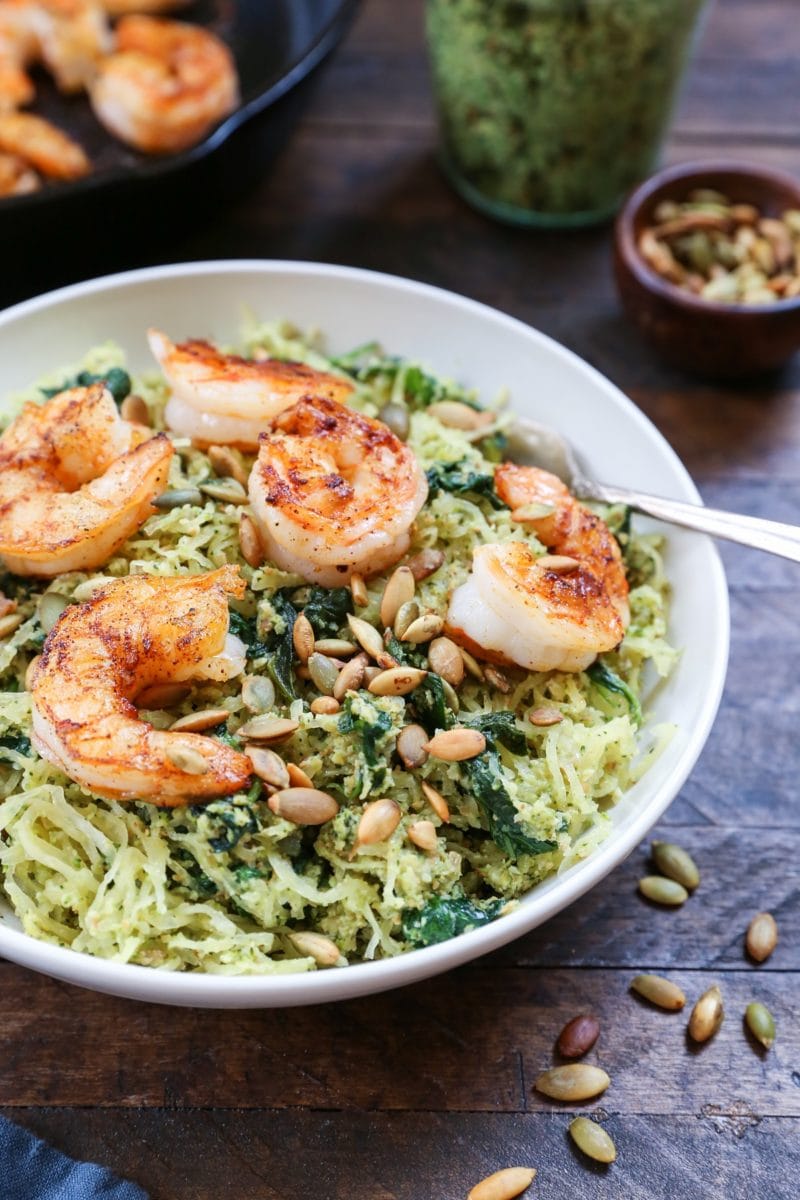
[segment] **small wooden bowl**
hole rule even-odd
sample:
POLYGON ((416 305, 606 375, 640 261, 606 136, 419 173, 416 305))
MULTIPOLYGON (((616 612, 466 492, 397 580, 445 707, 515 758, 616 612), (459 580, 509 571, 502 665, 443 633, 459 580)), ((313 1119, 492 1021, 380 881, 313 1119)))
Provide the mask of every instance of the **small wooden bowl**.
POLYGON ((780 368, 800 346, 800 297, 761 305, 727 304, 698 297, 661 278, 644 260, 638 250, 638 237, 645 227, 655 224, 653 212, 662 200, 685 201, 688 193, 697 188, 712 188, 730 197, 732 202, 753 204, 766 216, 778 216, 787 209, 800 209, 800 183, 791 176, 771 168, 724 161, 710 161, 675 165, 653 176, 630 194, 616 221, 614 243, 614 263, 617 286, 626 313, 665 360, 688 371, 709 377, 736 378, 780 368))

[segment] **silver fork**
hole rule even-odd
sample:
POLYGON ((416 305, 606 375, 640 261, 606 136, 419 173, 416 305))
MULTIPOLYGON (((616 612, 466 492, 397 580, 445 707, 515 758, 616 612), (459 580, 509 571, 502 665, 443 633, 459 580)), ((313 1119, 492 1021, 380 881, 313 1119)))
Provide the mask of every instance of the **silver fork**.
POLYGON ((621 503, 640 513, 676 525, 774 554, 800 563, 800 527, 750 516, 713 509, 597 482, 586 477, 570 444, 556 431, 525 418, 518 418, 511 427, 509 434, 509 457, 516 462, 543 467, 560 477, 579 499, 612 504, 621 503))

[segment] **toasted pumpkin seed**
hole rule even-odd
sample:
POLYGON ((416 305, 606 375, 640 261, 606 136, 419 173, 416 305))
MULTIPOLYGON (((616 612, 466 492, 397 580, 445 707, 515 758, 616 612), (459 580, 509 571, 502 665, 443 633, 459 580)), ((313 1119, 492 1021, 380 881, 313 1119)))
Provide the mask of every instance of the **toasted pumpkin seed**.
POLYGON ((534 1168, 510 1167, 498 1171, 487 1177, 473 1187, 469 1193, 467 1200, 512 1200, 526 1190, 537 1174, 534 1168))
POLYGON ((698 999, 693 1008, 688 1025, 688 1031, 690 1036, 694 1041, 702 1043, 710 1039, 719 1029, 724 1019, 724 1010, 721 992, 717 985, 709 989, 698 999))
POLYGON ((565 574, 570 573, 578 568, 580 564, 578 560, 572 557, 563 555, 552 555, 546 554, 536 558, 536 565, 543 570, 558 574, 565 574))
POLYGON ((406 631, 417 619, 420 611, 417 601, 413 599, 402 604, 399 609, 393 623, 393 632, 397 638, 402 639, 406 631))
POLYGON ((577 1102, 594 1098, 606 1090, 611 1081, 606 1072, 600 1068, 584 1063, 573 1063, 562 1066, 554 1067, 540 1074, 535 1083, 535 1089, 553 1099, 565 1102, 577 1102))
POLYGON ((399 566, 392 574, 386 584, 380 606, 380 616, 381 624, 385 627, 391 627, 402 605, 414 598, 416 584, 413 574, 407 566, 399 566))
POLYGON ((444 627, 444 619, 436 613, 427 613, 412 621, 403 634, 401 640, 414 644, 425 644, 441 633, 444 627))
POLYGON ((443 552, 435 549, 425 549, 409 560, 406 565, 412 573, 416 582, 420 582, 438 570, 445 561, 445 556, 443 552))
POLYGON ((315 648, 315 637, 313 628, 307 617, 302 612, 297 615, 293 627, 293 645, 296 653, 301 662, 307 663, 315 648))
POLYGON ((410 418, 407 408, 395 403, 391 402, 383 406, 377 414, 378 419, 388 426, 392 433, 403 442, 407 440, 410 429, 410 418))
POLYGON ((425 796, 436 815, 444 822, 449 822, 450 818, 449 806, 441 793, 426 781, 421 781, 420 785, 425 796))
POLYGON ((691 856, 681 847, 675 844, 656 841, 652 845, 651 852, 653 860, 659 872, 680 884, 689 891, 693 891, 699 884, 700 880, 699 870, 691 856))
POLYGON ((680 906, 688 899, 688 892, 681 884, 674 880, 658 875, 652 875, 641 878, 639 882, 639 890, 646 898, 656 903, 668 906, 680 906))
POLYGON ((253 718, 238 729, 237 735, 245 740, 266 741, 281 741, 291 736, 299 727, 299 722, 287 718, 273 717, 265 715, 260 715, 253 718))
POLYGON ((242 699, 245 706, 253 712, 260 714, 269 711, 274 707, 276 697, 274 683, 266 676, 255 676, 249 675, 244 678, 242 685, 242 699))
POLYGON ((197 775, 202 775, 208 772, 209 766, 204 756, 198 751, 192 747, 177 745, 169 745, 166 751, 167 756, 178 769, 188 774, 197 775))
POLYGON ((230 715, 229 710, 221 708, 203 710, 178 718, 170 727, 171 732, 182 730, 186 732, 199 732, 217 726, 226 721, 230 715))
POLYGON ((263 565, 265 558, 264 548, 256 525, 248 513, 241 511, 239 519, 239 543, 242 556, 251 567, 257 569, 263 565))
POLYGON ((483 669, 480 663, 466 650, 462 647, 459 647, 467 672, 474 678, 479 681, 483 681, 484 677, 483 669))
POLYGON ((338 700, 332 696, 325 695, 315 698, 310 705, 310 711, 315 714, 322 715, 333 715, 340 711, 341 706, 338 700))
POLYGON ((223 478, 216 482, 210 482, 199 485, 199 489, 202 494, 221 503, 227 503, 239 505, 248 503, 248 496, 244 487, 233 478, 223 478))
POLYGON ((636 975, 630 985, 633 990, 651 1003, 665 1010, 674 1011, 680 1010, 685 1006, 686 998, 680 987, 671 981, 657 975, 649 974, 636 975))
POLYGON ((428 739, 428 735, 424 728, 417 724, 411 724, 404 727, 400 732, 397 738, 396 747, 399 756, 405 767, 410 770, 416 769, 424 764, 428 757, 427 751, 423 748, 428 739))
POLYGON ((168 490, 155 497, 151 502, 153 506, 161 511, 169 511, 185 505, 201 506, 203 502, 203 496, 199 489, 194 488, 168 490))
POLYGON ((581 1057, 587 1053, 598 1039, 600 1032, 600 1024, 597 1018, 591 1014, 580 1014, 568 1022, 560 1032, 556 1045, 558 1051, 563 1057, 572 1059, 581 1057))
POLYGON ((419 820, 409 825, 407 829, 407 836, 412 843, 427 853, 434 853, 438 845, 438 840, 436 828, 430 820, 419 820))
POLYGON ((530 710, 527 716, 528 721, 533 725, 539 727, 548 727, 560 723, 563 719, 562 713, 557 709, 542 707, 530 710))
POLYGON ((230 478, 244 488, 248 487, 249 474, 244 464, 241 454, 232 447, 221 445, 210 445, 206 452, 215 473, 222 478, 230 478))
MULTIPOLYGON (((54 627, 61 615, 69 605, 68 599, 56 593, 47 592, 42 595, 37 603, 36 610, 37 619, 44 633, 48 634, 54 627)), ((8 614, 13 617, 19 614, 8 614)), ((6 620, 7 616, 1 619, 6 620)))
POLYGON ((287 788, 276 792, 268 799, 268 806, 274 814, 298 825, 321 825, 334 817, 340 808, 337 801, 327 793, 317 789, 303 786, 287 788))
POLYGON ((393 696, 406 695, 418 687, 427 674, 426 670, 403 666, 399 666, 382 671, 368 683, 368 689, 372 694, 384 696, 393 696))
POLYGON ((142 397, 135 393, 129 393, 123 400, 120 406, 120 415, 124 421, 150 427, 150 417, 147 405, 142 397))
POLYGON ((375 627, 362 619, 348 613, 347 620, 352 633, 359 645, 374 659, 384 652, 384 645, 382 637, 375 627))
POLYGON ((591 1159, 603 1163, 610 1163, 616 1160, 616 1147, 609 1134, 597 1123, 583 1116, 575 1118, 570 1124, 569 1129, 571 1137, 580 1150, 591 1159))
POLYGON ((349 690, 357 691, 361 687, 365 677, 365 672, 368 666, 367 654, 361 653, 346 663, 339 673, 333 687, 333 696, 337 701, 341 701, 349 690))
POLYGON ((746 937, 746 948, 750 956, 759 963, 764 961, 773 953, 778 941, 778 928, 773 916, 768 912, 763 912, 755 915, 749 925, 746 937))
POLYGON ((399 824, 402 815, 398 804, 392 798, 381 798, 366 805, 363 811, 357 828, 355 841, 357 846, 377 844, 386 840, 393 834, 399 824))
POLYGON ((356 607, 366 607, 369 602, 369 598, 365 582, 363 578, 359 573, 353 572, 350 578, 350 586, 353 602, 356 607))
POLYGON ((748 1028, 756 1040, 767 1050, 771 1048, 775 1040, 776 1030, 774 1018, 768 1009, 761 1002, 752 1002, 746 1007, 745 1020, 748 1028))
POLYGON ((276 752, 268 748, 253 746, 248 746, 245 752, 250 761, 257 776, 272 787, 279 790, 287 789, 292 785, 286 763, 276 752))
POLYGON ((107 585, 116 582, 112 577, 104 576, 100 576, 84 581, 75 588, 73 592, 73 598, 76 602, 81 603, 87 602, 101 589, 107 585))
POLYGON ((493 665, 489 664, 484 669, 485 678, 490 684, 503 694, 509 694, 512 686, 506 675, 493 665))
POLYGON ((306 772, 295 763, 290 762, 286 765, 292 787, 299 788, 314 788, 313 782, 306 772))
POLYGON ((428 407, 427 413, 439 420, 441 424, 448 428, 452 428, 467 432, 478 430, 491 423, 495 418, 495 414, 490 412, 475 409, 459 401, 445 400, 433 404, 428 407))
POLYGON ((317 651, 330 657, 345 659, 350 657, 356 654, 358 648, 354 643, 344 639, 332 638, 316 640, 314 647, 317 651))
POLYGON ((464 660, 457 645, 447 637, 440 636, 433 639, 428 648, 428 659, 430 668, 453 687, 458 687, 463 681, 465 670, 464 660))
POLYGON ((136 704, 138 708, 148 710, 157 710, 170 708, 180 703, 190 695, 191 687, 184 684, 165 683, 152 685, 142 690, 136 698, 136 704))
POLYGON ((320 934, 308 931, 296 931, 289 934, 289 939, 300 953, 306 957, 310 957, 320 966, 335 966, 342 958, 341 952, 334 942, 320 934))
POLYGON ((461 761, 473 758, 482 753, 486 747, 486 738, 480 731, 462 727, 455 727, 449 730, 438 733, 426 743, 425 748, 431 756, 446 761, 461 761))

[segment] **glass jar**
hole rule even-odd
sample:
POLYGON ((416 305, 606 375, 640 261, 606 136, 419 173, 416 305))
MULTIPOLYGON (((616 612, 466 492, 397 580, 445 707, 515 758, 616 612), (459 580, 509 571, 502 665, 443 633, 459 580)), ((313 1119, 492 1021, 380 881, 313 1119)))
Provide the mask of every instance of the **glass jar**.
POLYGON ((427 38, 440 121, 443 166, 455 187, 474 206, 511 223, 555 227, 586 225, 611 216, 630 187, 654 170, 705 0, 427 0, 427 38))

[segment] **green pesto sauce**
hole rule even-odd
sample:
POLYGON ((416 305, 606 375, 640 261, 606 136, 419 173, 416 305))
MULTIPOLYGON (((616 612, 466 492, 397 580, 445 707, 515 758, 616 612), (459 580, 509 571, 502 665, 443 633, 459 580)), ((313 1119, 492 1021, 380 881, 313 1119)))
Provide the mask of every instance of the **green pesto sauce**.
POLYGON ((446 161, 451 171, 471 189, 513 219, 513 209, 552 214, 609 214, 632 184, 652 171, 666 129, 703 0, 427 0, 427 32, 446 161))

